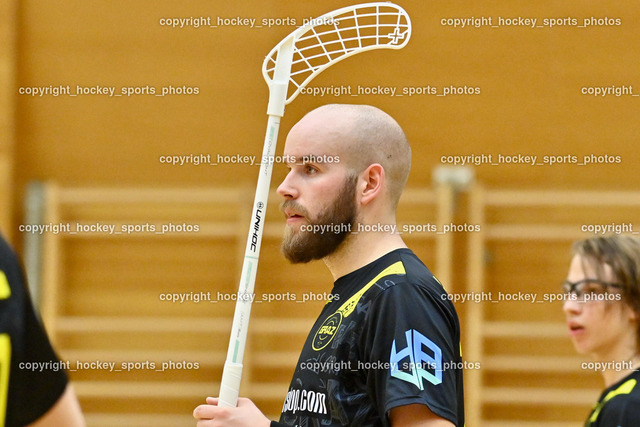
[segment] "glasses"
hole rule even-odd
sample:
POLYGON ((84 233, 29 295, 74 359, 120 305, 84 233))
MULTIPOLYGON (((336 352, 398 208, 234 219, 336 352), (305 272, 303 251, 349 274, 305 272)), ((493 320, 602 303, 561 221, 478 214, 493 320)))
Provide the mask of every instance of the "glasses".
POLYGON ((564 293, 571 297, 569 299, 581 302, 590 301, 600 301, 604 300, 603 295, 608 293, 607 288, 614 288, 623 289, 623 284, 606 282, 598 279, 584 279, 576 282, 565 281, 562 286, 564 293))

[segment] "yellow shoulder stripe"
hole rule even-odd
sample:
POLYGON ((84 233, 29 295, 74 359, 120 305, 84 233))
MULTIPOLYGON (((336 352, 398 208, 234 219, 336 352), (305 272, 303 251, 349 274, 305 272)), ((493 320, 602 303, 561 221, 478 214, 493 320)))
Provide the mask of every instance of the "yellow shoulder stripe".
POLYGON ((380 278, 391 275, 403 275, 407 273, 401 261, 398 261, 385 269, 381 272, 350 298, 336 311, 341 313, 343 317, 349 316, 354 310, 363 294, 377 282, 380 278))
POLYGON ((0 272, 0 299, 6 299, 10 297, 11 295, 11 290, 7 278, 5 274, 1 269, 0 272))
POLYGON ((590 423, 596 421, 601 410, 605 403, 614 397, 620 395, 629 394, 633 390, 637 383, 637 379, 629 379, 617 388, 609 392, 602 401, 598 403, 589 420, 590 423))

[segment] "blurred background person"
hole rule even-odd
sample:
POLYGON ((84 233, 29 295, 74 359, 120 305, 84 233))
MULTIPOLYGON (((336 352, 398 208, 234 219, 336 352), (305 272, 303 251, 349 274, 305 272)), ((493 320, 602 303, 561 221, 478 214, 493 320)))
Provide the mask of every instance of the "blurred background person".
POLYGON ((584 426, 632 427, 640 424, 640 373, 638 369, 640 362, 638 347, 640 332, 639 318, 640 314, 640 239, 631 236, 613 235, 606 237, 594 237, 575 242, 573 246, 573 256, 566 281, 563 286, 566 296, 563 307, 570 336, 576 350, 581 354, 588 354, 597 362, 604 380, 605 388, 584 426))

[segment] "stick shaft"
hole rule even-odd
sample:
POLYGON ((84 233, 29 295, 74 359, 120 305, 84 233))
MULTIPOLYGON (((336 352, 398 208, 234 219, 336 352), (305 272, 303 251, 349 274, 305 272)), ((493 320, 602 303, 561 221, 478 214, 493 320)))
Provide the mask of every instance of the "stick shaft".
POLYGON ((227 356, 223 373, 220 392, 219 406, 236 406, 242 371, 242 363, 246 341, 259 257, 261 243, 264 230, 265 218, 272 172, 280 121, 280 117, 273 115, 269 115, 258 181, 253 206, 242 269, 227 356))
MULTIPOLYGON (((356 24, 358 16, 356 11, 363 8, 376 7, 376 29, 379 23, 379 15, 389 15, 389 11, 381 14, 380 7, 393 8, 392 16, 398 16, 398 22, 394 26, 394 34, 377 34, 375 44, 364 46, 359 42, 366 37, 360 35, 359 27, 350 28, 358 33, 358 48, 347 49, 342 40, 341 30, 336 27, 334 33, 341 40, 342 48, 335 50, 337 44, 335 38, 330 37, 323 41, 314 30, 314 36, 320 45, 315 46, 324 50, 327 61, 323 65, 309 59, 323 57, 319 55, 306 58, 302 52, 305 48, 296 51, 299 58, 294 61, 295 42, 315 24, 296 30, 274 47, 263 63, 263 74, 269 86, 269 101, 267 112, 269 116, 261 164, 250 224, 229 345, 220 388, 219 406, 236 406, 243 368, 242 362, 245 348, 261 243, 263 232, 272 171, 280 120, 284 113, 284 108, 313 77, 326 68, 342 59, 362 51, 386 47, 398 49, 405 45, 410 35, 410 21, 404 10, 395 4, 377 2, 340 9, 322 17, 331 17, 341 14, 349 14, 344 18, 351 20, 354 13, 356 24), (307 72, 312 74, 302 82, 298 83, 291 79, 293 62, 299 64, 295 74, 307 72), (298 89, 288 99, 287 96, 290 81, 294 81, 298 89), (400 31, 400 15, 405 16, 404 33, 400 31), (391 39, 391 43, 379 43, 381 36, 384 40, 391 39), (298 68, 305 62, 308 67, 306 71, 298 68), (398 38, 405 38, 403 44, 397 44, 398 38), (333 47, 329 53, 327 46, 333 47)), ((307 45, 306 50, 316 52, 307 45)))

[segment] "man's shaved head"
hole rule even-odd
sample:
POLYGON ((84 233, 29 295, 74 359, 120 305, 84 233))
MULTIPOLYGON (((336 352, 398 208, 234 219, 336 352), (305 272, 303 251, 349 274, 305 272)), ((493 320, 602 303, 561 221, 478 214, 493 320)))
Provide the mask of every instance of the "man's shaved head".
POLYGON ((296 127, 314 123, 307 129, 313 129, 313 137, 323 138, 329 149, 340 157, 340 162, 356 173, 360 173, 372 164, 378 163, 384 168, 386 177, 389 201, 394 209, 396 207, 407 180, 411 164, 411 149, 402 128, 390 115, 375 107, 367 105, 329 104, 318 108, 310 112, 292 129, 292 133, 296 132, 296 127))

